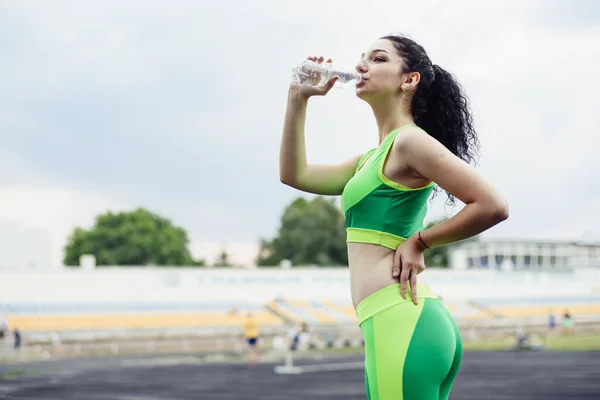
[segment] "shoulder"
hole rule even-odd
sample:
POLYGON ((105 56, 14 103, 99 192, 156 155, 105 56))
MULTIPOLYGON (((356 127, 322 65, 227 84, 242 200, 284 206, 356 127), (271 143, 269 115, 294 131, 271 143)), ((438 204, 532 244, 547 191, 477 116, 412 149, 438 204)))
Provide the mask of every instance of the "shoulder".
POLYGON ((424 130, 416 126, 405 129, 398 136, 394 142, 393 147, 394 151, 400 153, 404 156, 417 157, 423 156, 440 155, 447 153, 449 151, 440 142, 431 136, 424 130))
POLYGON ((426 131, 416 126, 414 126, 402 130, 394 140, 394 147, 398 149, 413 146, 419 143, 423 143, 433 139, 426 131))

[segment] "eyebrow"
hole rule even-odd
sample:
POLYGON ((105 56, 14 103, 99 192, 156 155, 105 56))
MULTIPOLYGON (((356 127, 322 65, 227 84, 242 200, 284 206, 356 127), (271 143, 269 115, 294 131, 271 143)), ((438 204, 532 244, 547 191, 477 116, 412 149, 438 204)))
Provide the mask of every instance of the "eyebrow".
MULTIPOLYGON (((380 49, 374 49, 376 50, 372 50, 371 53, 382 52, 388 53, 389 54, 386 50, 380 49)), ((361 58, 364 57, 364 52, 362 55, 361 53, 361 58)))

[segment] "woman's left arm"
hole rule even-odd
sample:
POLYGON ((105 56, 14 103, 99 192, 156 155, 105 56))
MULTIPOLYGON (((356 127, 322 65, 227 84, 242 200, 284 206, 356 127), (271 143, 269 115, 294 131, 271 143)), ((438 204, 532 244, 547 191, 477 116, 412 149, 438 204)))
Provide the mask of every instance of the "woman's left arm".
MULTIPOLYGON (((411 279, 411 289, 416 290, 416 274, 424 269, 422 254, 426 249, 445 245, 474 236, 490 228, 508 218, 508 204, 502 195, 471 166, 456 156, 435 139, 421 131, 407 133, 394 149, 405 162, 421 176, 434 182, 448 193, 465 203, 465 207, 451 218, 439 224, 420 232, 413 235, 400 245, 396 253, 393 269, 393 277, 400 277, 403 297, 406 292, 406 282, 411 279)), ((416 293, 413 293, 413 300, 416 304, 416 293)))

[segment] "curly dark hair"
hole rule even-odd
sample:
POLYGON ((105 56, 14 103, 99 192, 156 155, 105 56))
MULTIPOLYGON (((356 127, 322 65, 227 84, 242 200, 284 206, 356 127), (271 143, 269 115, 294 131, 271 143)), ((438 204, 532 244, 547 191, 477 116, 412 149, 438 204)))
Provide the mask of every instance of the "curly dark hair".
MULTIPOLYGON (((437 65, 432 63, 424 48, 411 39, 398 35, 388 35, 381 38, 392 41, 398 53, 403 59, 402 72, 418 72, 420 76, 420 81, 411 102, 411 113, 416 124, 430 135, 436 139, 457 156, 468 163, 476 163, 476 158, 479 148, 479 141, 474 127, 468 99, 454 76, 437 65)), ((455 198, 448 193, 447 205, 455 205, 455 198)), ((440 191, 436 185, 435 192, 440 191)))

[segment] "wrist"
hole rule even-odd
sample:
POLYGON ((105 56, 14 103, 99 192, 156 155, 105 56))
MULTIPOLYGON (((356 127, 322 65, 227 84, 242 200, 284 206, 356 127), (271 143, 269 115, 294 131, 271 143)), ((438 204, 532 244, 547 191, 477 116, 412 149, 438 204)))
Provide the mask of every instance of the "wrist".
POLYGON ((289 89, 288 96, 289 99, 297 102, 301 102, 306 103, 310 97, 302 92, 299 87, 295 86, 291 86, 289 89))
POLYGON ((420 232, 417 232, 410 237, 409 240, 412 241, 413 246, 420 251, 423 252, 430 249, 430 248, 427 243, 423 240, 423 238, 420 234, 420 232))

